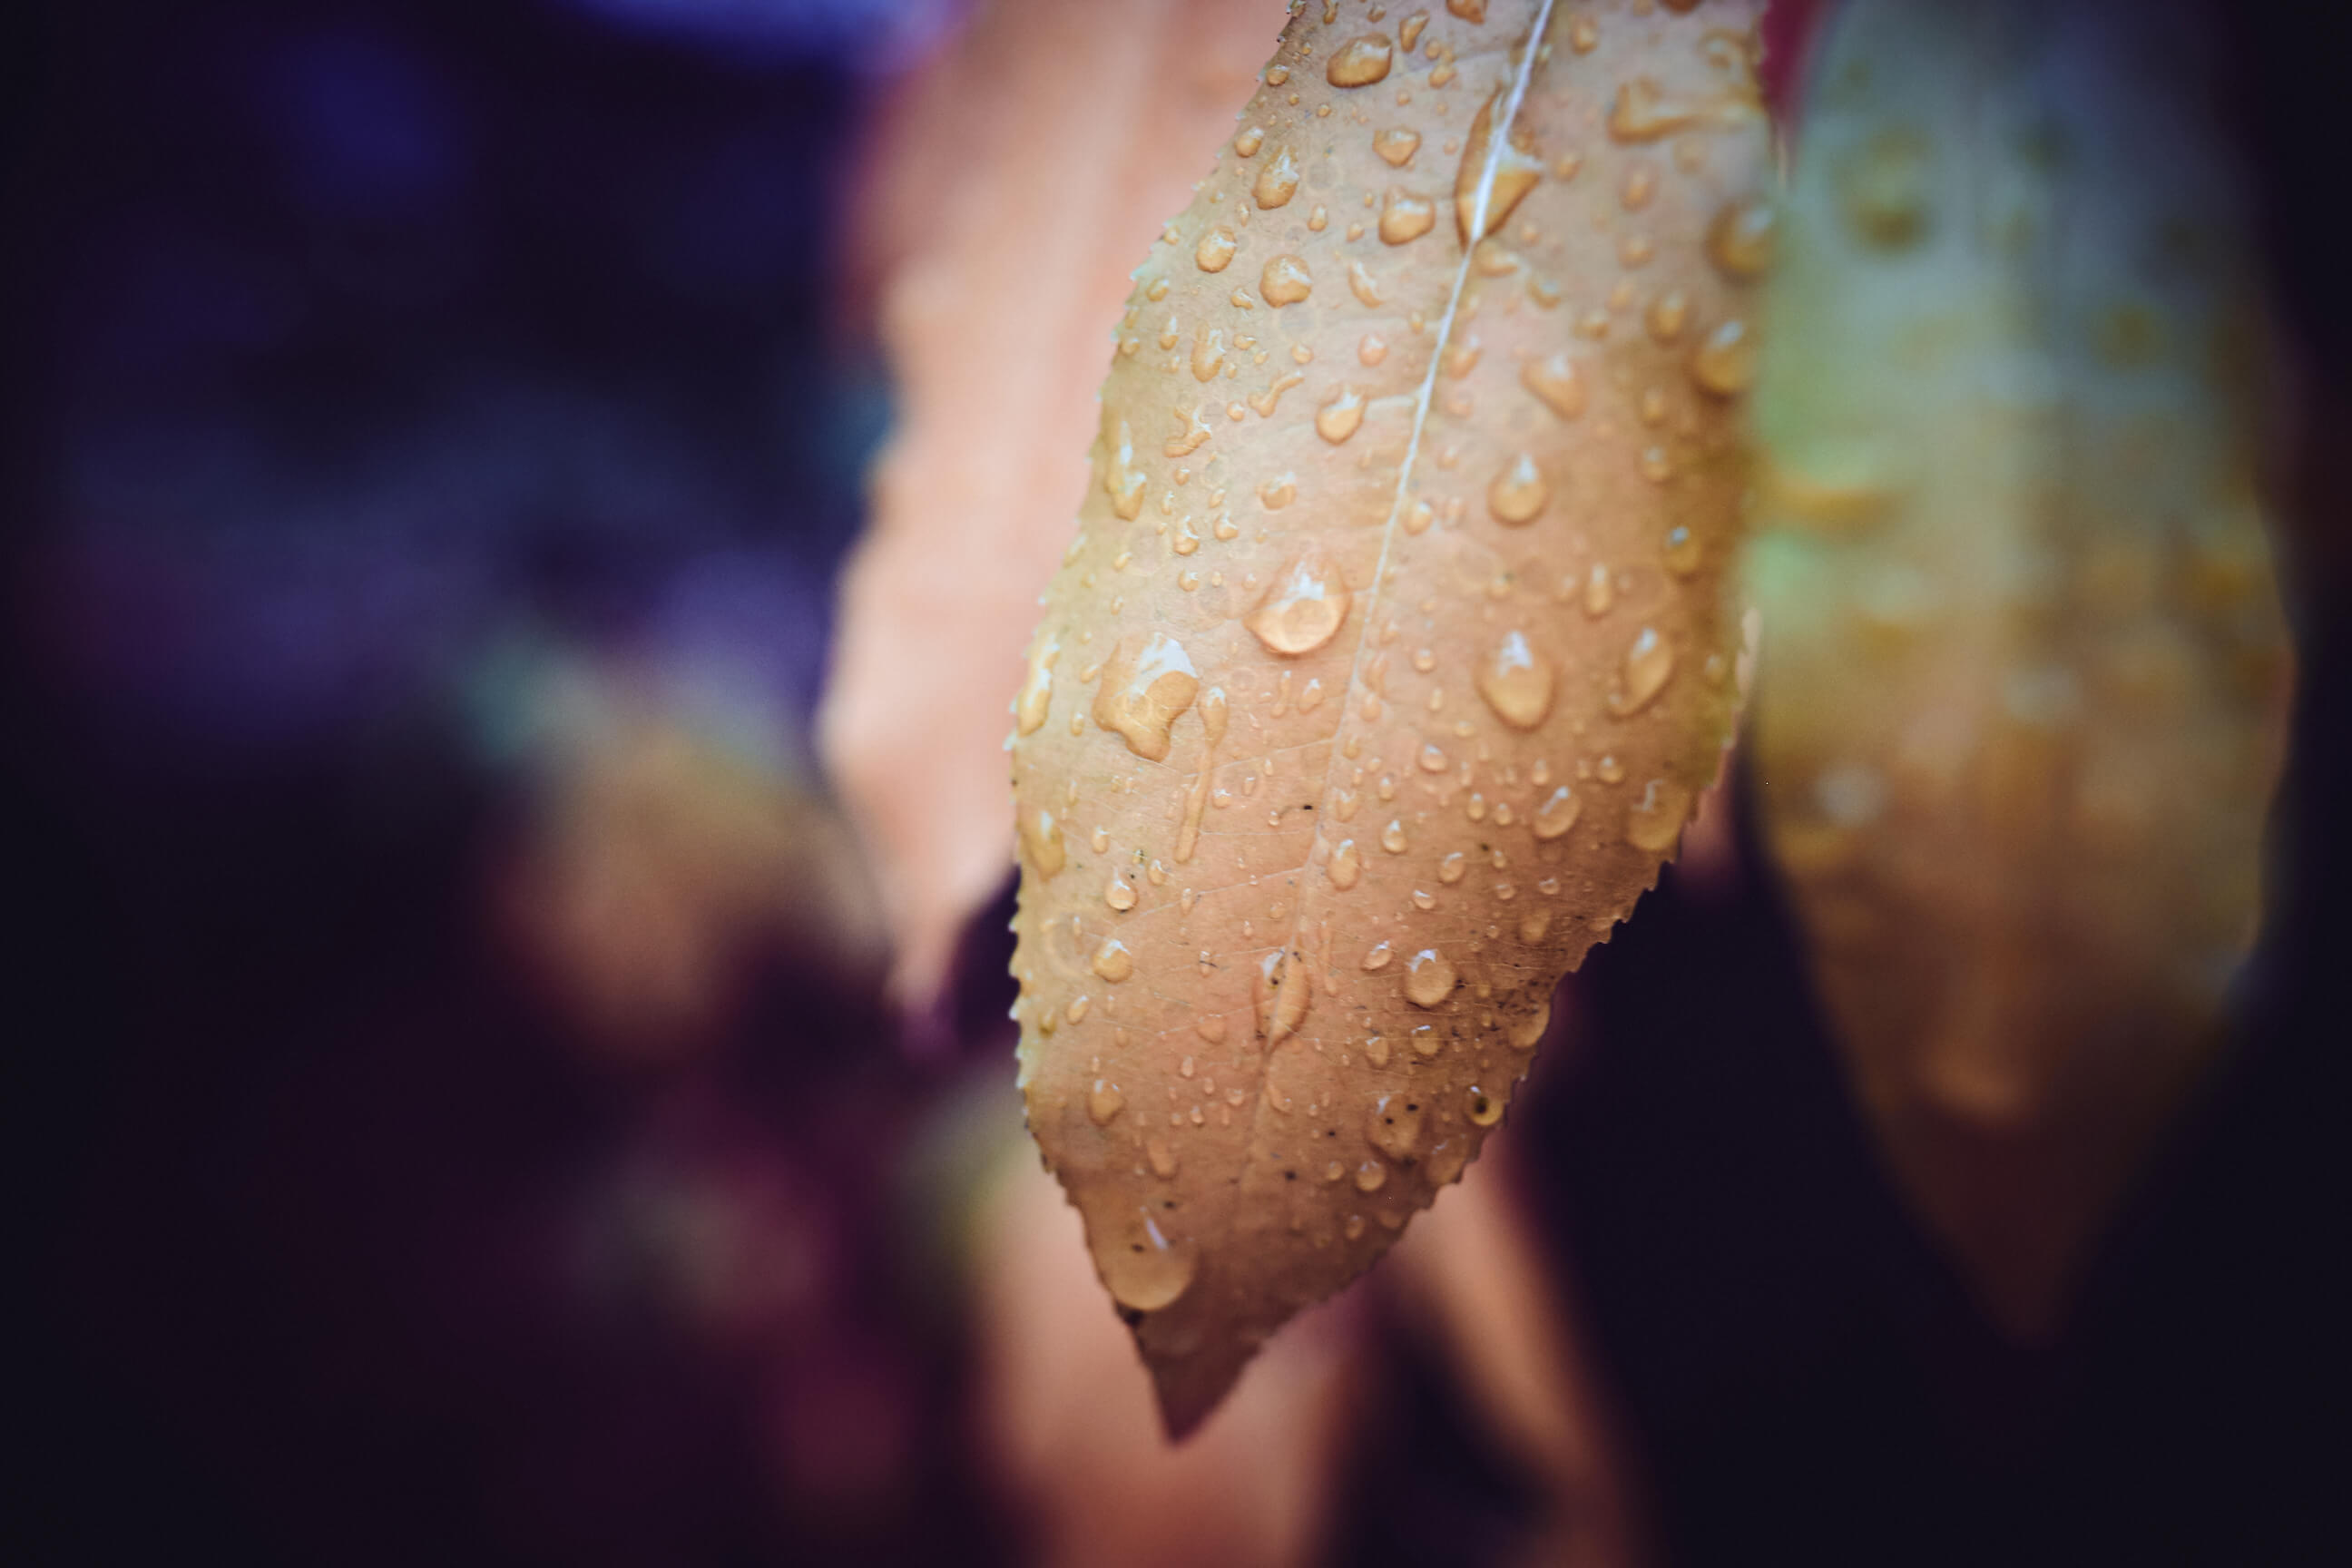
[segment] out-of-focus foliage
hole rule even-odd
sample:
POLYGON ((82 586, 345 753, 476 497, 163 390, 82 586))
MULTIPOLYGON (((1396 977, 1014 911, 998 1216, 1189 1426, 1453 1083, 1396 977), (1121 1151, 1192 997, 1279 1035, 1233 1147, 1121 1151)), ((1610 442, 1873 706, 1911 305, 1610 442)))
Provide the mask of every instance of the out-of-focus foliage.
POLYGON ((1014 714, 1013 786, 1024 874, 1017 925, 1022 1073, 1032 1131, 1084 1218, 1097 1267, 1151 1364, 1172 1432, 1197 1425, 1279 1324, 1360 1274, 1477 1155, 1546 1031, 1553 989, 1653 884, 1722 761, 1742 679, 1741 616, 1727 598, 1745 471, 1737 406, 1751 375, 1749 298, 1769 256, 1769 163, 1754 6, 1549 5, 1529 1, 1403 18, 1394 37, 1339 7, 1298 9, 1207 176, 1139 268, 1105 383, 1081 523, 1048 590, 1014 714))
POLYGON ((1753 760, 1770 846, 1807 925, 1825 1002, 1895 1169, 2003 1321, 2046 1333, 2080 1250, 2218 1038, 2224 991, 2256 930, 2263 835, 2284 737, 2288 660, 2259 470, 2272 389, 2235 167, 2207 104, 2210 47, 2183 5, 1853 0, 1810 71, 1755 414, 1765 450, 1750 577, 1768 630, 1753 760))

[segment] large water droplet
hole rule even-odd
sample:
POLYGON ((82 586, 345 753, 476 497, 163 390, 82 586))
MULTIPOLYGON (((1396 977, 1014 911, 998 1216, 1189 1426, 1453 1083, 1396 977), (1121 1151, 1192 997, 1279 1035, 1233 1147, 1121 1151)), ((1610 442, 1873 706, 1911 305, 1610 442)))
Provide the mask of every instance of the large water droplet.
POLYGON ((1388 1173, 1385 1165, 1376 1159, 1367 1159, 1359 1165, 1354 1177, 1354 1184, 1358 1190, 1367 1193, 1376 1191, 1384 1184, 1388 1173))
POLYGON ((1191 357, 1191 367, 1197 380, 1205 383, 1217 375, 1224 363, 1224 342, 1222 329, 1196 329, 1191 357))
POLYGON ((1652 779, 1642 798, 1627 811, 1626 839, 1640 849, 1653 853, 1666 853, 1675 847, 1688 814, 1691 799, 1690 791, 1665 779, 1652 779))
POLYGON ((1097 974, 1107 982, 1117 984, 1130 976, 1134 970, 1133 954, 1124 944, 1116 939, 1106 939, 1097 948, 1091 959, 1090 966, 1097 974))
POLYGON ((1403 127, 1391 127, 1377 132, 1373 138, 1373 146, 1377 154, 1391 166, 1402 166, 1411 160, 1423 140, 1418 132, 1403 127))
POLYGON ((1177 1173, 1179 1163, 1175 1150, 1164 1136, 1155 1135, 1146 1141, 1147 1158, 1153 1172, 1163 1179, 1171 1179, 1177 1173))
POLYGON ((1563 351, 1540 361, 1531 359, 1523 365, 1520 374, 1521 384, 1561 420, 1572 420, 1583 414, 1589 398, 1585 384, 1573 361, 1563 351))
POLYGON ((1374 33, 1349 40, 1332 54, 1327 66, 1326 79, 1334 88, 1351 89, 1375 84, 1388 77, 1392 61, 1392 50, 1389 38, 1374 33))
POLYGON ((1066 863, 1066 850, 1061 828, 1051 810, 1041 809, 1023 809, 1018 816, 1019 837, 1030 862, 1041 877, 1049 879, 1057 875, 1066 863))
POLYGON ((1486 492, 1489 510, 1497 520, 1511 526, 1523 526, 1540 515, 1549 500, 1549 489, 1530 454, 1520 451, 1491 482, 1486 492))
POLYGON ((1491 1093, 1475 1084, 1466 1092, 1465 1098, 1465 1114, 1473 1124, 1481 1127, 1493 1127, 1502 1119, 1506 1103, 1504 1097, 1491 1093))
POLYGON ((1621 86, 1612 101, 1606 125, 1612 139, 1627 143, 1654 141, 1687 128, 1697 121, 1698 112, 1688 104, 1668 98, 1654 79, 1643 77, 1630 79, 1621 86))
POLYGON ((1361 869, 1360 857, 1353 839, 1342 841, 1332 853, 1328 868, 1328 875, 1334 887, 1343 891, 1353 888, 1360 879, 1361 869))
POLYGON ((1883 129, 1860 147, 1848 151, 1832 177, 1846 221, 1865 242, 1887 249, 1904 248, 1917 242, 1926 230, 1929 215, 1928 197, 1933 180, 1933 149, 1922 134, 1907 126, 1883 129))
POLYGON ((1407 1000, 1424 1009, 1434 1008, 1449 996, 1457 984, 1458 974, 1451 962, 1435 949, 1423 949, 1409 960, 1404 989, 1407 1000))
MULTIPOLYGON (((1262 269, 1260 292, 1268 304, 1277 309, 1302 301, 1309 297, 1314 280, 1304 261, 1295 255, 1282 254, 1271 258, 1262 269)), ((1287 378, 1295 384, 1300 377, 1287 378)))
POLYGON ((1418 1151, 1423 1130, 1423 1111, 1418 1099, 1405 1091, 1379 1096, 1367 1114, 1365 1134, 1370 1144, 1390 1159, 1402 1161, 1418 1151))
POLYGON ((1048 715, 1052 690, 1052 670, 1061 650, 1058 636, 1047 631, 1041 634, 1031 649, 1026 675, 1016 701, 1016 722, 1019 734, 1029 735, 1043 726, 1048 715))
POLYGON ((1622 690, 1612 699, 1612 710, 1622 718, 1638 711, 1656 697, 1675 671, 1675 655, 1673 645, 1650 626, 1644 626, 1636 636, 1624 656, 1622 676, 1622 690))
POLYGON ((1237 248, 1237 237, 1230 226, 1213 226, 1202 234, 1196 247, 1195 257, 1197 266, 1204 272, 1214 273, 1222 271, 1233 259, 1237 248))
POLYGON ((1260 170, 1253 184, 1253 197, 1259 209, 1277 209, 1290 200, 1299 183, 1300 174, 1289 147, 1286 145, 1279 148, 1260 170))
POLYGON ((1429 199, 1392 186, 1386 192, 1379 221, 1380 237, 1391 246, 1403 245, 1427 233, 1434 225, 1435 205, 1429 199))
POLYGON ((1746 391, 1754 380, 1756 359, 1753 342, 1743 321, 1734 318, 1720 323, 1695 350, 1690 364, 1692 377, 1701 388, 1717 396, 1731 396, 1746 391))
POLYGON ((1343 386, 1336 398, 1319 407, 1315 416, 1315 426, 1318 435, 1326 441, 1334 445, 1342 444, 1356 433, 1363 419, 1365 402, 1362 394, 1351 387, 1343 386))
POLYGON ((1538 808, 1531 820, 1531 830, 1538 840, 1557 839, 1572 828, 1580 813, 1581 802, 1567 785, 1557 786, 1538 808))
POLYGON ((1458 237, 1465 248, 1498 229, 1542 175, 1543 164, 1526 149, 1507 139, 1496 162, 1491 184, 1486 184, 1486 205, 1482 223, 1476 208, 1492 144, 1493 114, 1504 89, 1498 87, 1479 108, 1470 127, 1456 175, 1454 194, 1458 237))
POLYGON ((1107 905, 1115 910, 1124 912, 1131 910, 1137 905, 1138 894, 1132 884, 1115 873, 1107 883, 1104 893, 1104 899, 1107 905))
POLYGON ((1134 1217, 1096 1251, 1097 1266, 1107 1288, 1118 1303, 1135 1311, 1157 1311, 1175 1302, 1190 1287, 1197 1268, 1197 1246, 1188 1239, 1171 1240, 1161 1231, 1149 1209, 1138 1207, 1134 1217))
POLYGON ((1130 521, 1140 514, 1147 482, 1146 476, 1135 466, 1134 438, 1129 422, 1115 418, 1107 405, 1103 412, 1105 456, 1103 489, 1112 500, 1114 510, 1120 519, 1130 521))
POLYGON ((1403 854, 1408 847, 1408 839, 1400 821, 1392 820, 1381 830, 1381 842, 1383 849, 1391 854, 1403 854))
POLYGON ((1276 574, 1263 597, 1244 619, 1247 627, 1269 651, 1286 656, 1301 656, 1324 645, 1338 632, 1349 611, 1352 596, 1335 561, 1311 543, 1297 550, 1276 574))
POLYGON ((1126 1101, 1118 1085, 1107 1079, 1097 1079, 1087 1097, 1087 1110, 1092 1121, 1098 1125, 1107 1125, 1118 1115, 1126 1101))
POLYGON ((1184 649, 1173 639, 1159 634, 1132 633, 1122 638, 1104 665, 1091 713, 1098 726, 1120 734, 1133 753, 1151 761, 1164 761, 1170 751, 1170 731, 1176 719, 1190 707, 1200 687, 1197 674, 1184 649))
POLYGON ((1556 676, 1551 663, 1530 647, 1522 632, 1515 628, 1505 635, 1478 665, 1475 682, 1483 699, 1498 717, 1514 729, 1532 730, 1541 723, 1551 709, 1556 676))
POLYGON ((1361 962, 1361 968, 1367 972, 1377 972, 1386 967, 1393 956, 1393 948, 1388 941, 1382 941, 1368 951, 1361 962))
POLYGON ((1728 203, 1719 210, 1710 224, 1706 243, 1709 257, 1725 275, 1735 279, 1747 279, 1759 275, 1771 265, 1775 245, 1776 214, 1771 203, 1759 197, 1743 197, 1728 203))

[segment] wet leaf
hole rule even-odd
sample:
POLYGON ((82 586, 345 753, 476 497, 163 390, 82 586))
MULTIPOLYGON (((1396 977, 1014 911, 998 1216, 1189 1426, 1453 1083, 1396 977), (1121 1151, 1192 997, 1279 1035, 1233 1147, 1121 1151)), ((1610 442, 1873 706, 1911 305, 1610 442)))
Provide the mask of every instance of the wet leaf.
POLYGON ((2262 822, 2276 773, 2287 658, 2256 472, 2261 353, 2230 172, 2178 7, 1856 0, 1815 65, 1769 311, 1769 353, 1755 411, 1767 458, 1750 578, 1767 626, 1753 762, 1769 840, 1810 932, 1821 991, 1896 1173, 2005 1323, 2029 1332, 2050 1325, 2071 1261, 2214 1038, 2221 994, 2257 921, 2262 822))
POLYGON ((1033 1132, 1082 1215, 1098 1272, 1136 1331, 1172 1431, 1194 1426, 1284 1320, 1360 1274, 1475 1154, 1525 1070, 1557 982, 1648 888, 1719 763, 1738 697, 1741 629, 1722 592, 1745 471, 1734 412, 1752 360, 1748 294, 1769 253, 1765 124, 1753 81, 1755 6, 1498 3, 1373 20, 1356 7, 1302 6, 1215 164, 1137 272, 1103 394, 1081 526, 1051 587, 1018 700, 1013 767, 1024 875, 1018 926, 1022 1076, 1033 1132))

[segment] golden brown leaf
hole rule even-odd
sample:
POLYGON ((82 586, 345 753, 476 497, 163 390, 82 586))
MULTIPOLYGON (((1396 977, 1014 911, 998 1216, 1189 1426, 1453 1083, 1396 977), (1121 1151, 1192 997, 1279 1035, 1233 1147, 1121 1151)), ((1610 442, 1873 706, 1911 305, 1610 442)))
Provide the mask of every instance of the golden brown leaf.
POLYGON ((2262 821, 2275 774, 2287 656, 2256 484, 2254 335, 2229 174, 2169 7, 1857 0, 1818 64, 1769 310, 1772 360, 1755 410, 1768 460, 1750 577, 1767 625, 1755 769, 1770 842, 1811 933, 1821 989, 1895 1171, 2005 1323, 2029 1332, 2050 1324, 2072 1259, 2214 1037, 2221 992, 2257 920, 2262 821))
POLYGON ((1721 595, 1744 471, 1732 410, 1746 374, 1748 271, 1708 259, 1705 238, 1728 205, 1754 199, 1766 173, 1751 6, 1499 4, 1420 22, 1418 57, 1354 7, 1300 9, 1218 164, 1138 271, 1100 408, 1091 486, 1030 654, 1013 763, 1024 878, 1018 921, 1022 1075, 1033 1131, 1082 1215, 1102 1279, 1135 1328, 1172 1431, 1197 1424, 1276 1326, 1359 1274, 1471 1159, 1523 1073, 1556 983, 1649 887, 1718 764, 1737 698, 1739 627, 1721 595), (1467 218, 1438 221, 1461 187, 1457 160, 1476 155, 1467 218), (1402 163, 1382 153, 1402 126, 1422 139, 1402 163))
POLYGON ((1166 156, 1232 134, 1232 107, 1283 15, 1279 0, 987 0, 958 39, 888 106, 861 189, 861 247, 877 271, 881 323, 898 397, 898 426, 874 472, 872 520, 845 578, 821 729, 827 765, 876 861, 898 949, 892 988, 912 1008, 931 1001, 964 921, 1002 883, 1007 849, 1001 782, 1003 694, 1019 676, 1021 649, 1066 532, 1095 415, 1089 390, 1133 260, 1199 172, 1191 159, 1166 156), (1071 93, 1084 84, 1083 128, 1074 128, 1071 93))

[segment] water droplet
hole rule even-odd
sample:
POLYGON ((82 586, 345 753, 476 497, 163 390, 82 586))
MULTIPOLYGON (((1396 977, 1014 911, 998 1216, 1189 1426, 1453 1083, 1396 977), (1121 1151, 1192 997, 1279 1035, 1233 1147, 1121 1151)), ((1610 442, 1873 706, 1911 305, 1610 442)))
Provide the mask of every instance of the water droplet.
POLYGON ((1231 262, 1237 249, 1237 238, 1232 228, 1223 226, 1215 226, 1203 232, 1196 247, 1195 257, 1197 267, 1203 272, 1215 273, 1223 270, 1231 262))
POLYGON ((1483 1089, 1474 1085, 1467 1091, 1465 1097, 1465 1114, 1472 1123, 1480 1127, 1492 1127, 1502 1119, 1506 1102, 1501 1096, 1490 1094, 1483 1089))
POLYGON ((1748 389, 1755 376, 1755 356, 1753 342, 1744 322, 1736 317, 1721 323, 1704 340, 1693 354, 1690 369, 1693 379, 1706 392, 1721 396, 1732 396, 1748 389))
POLYGON ((1754 196, 1736 199, 1723 205, 1710 224, 1706 243, 1708 254, 1721 272, 1734 279, 1747 279, 1759 275, 1769 268, 1773 258, 1776 231, 1776 209, 1769 201, 1754 196))
POLYGON ((1334 887, 1343 891, 1353 888, 1360 879, 1361 862, 1355 843, 1350 839, 1342 841, 1332 853, 1328 868, 1328 875, 1334 887))
POLYGON ((1287 82, 1290 74, 1287 67, 1276 66, 1268 68, 1265 75, 1265 82, 1271 86, 1280 86, 1287 82))
POLYGON ((1587 572, 1581 594, 1583 607, 1589 617, 1597 618, 1606 614, 1613 605, 1614 591, 1612 574, 1605 563, 1596 562, 1587 572))
POLYGON ((1654 166, 1646 161, 1636 160, 1628 170, 1620 188, 1620 204, 1627 211, 1637 211, 1646 207, 1654 197, 1657 187, 1657 174, 1654 166))
POLYGON ((1390 1159, 1402 1161, 1418 1152, 1423 1130, 1423 1111, 1418 1100, 1408 1090, 1380 1096, 1368 1111, 1365 1131, 1368 1143, 1390 1159))
POLYGON ((1133 955, 1126 946, 1116 939, 1106 939, 1097 948, 1091 960, 1091 969, 1106 982, 1116 984, 1130 976, 1134 968, 1133 955))
POLYGON ((1489 510, 1497 520, 1508 525, 1520 526, 1530 522, 1545 510, 1549 493, 1548 484, 1530 454, 1522 451, 1492 480, 1486 492, 1489 510))
POLYGON ((1373 139, 1373 146, 1377 154, 1391 166, 1402 166, 1411 159, 1419 147, 1422 138, 1418 132, 1403 127, 1391 127, 1376 132, 1373 139))
POLYGON ((1600 40, 1600 31, 1597 22, 1590 16, 1580 16, 1574 19, 1570 28, 1570 40, 1572 50, 1579 54, 1589 54, 1597 47, 1600 40))
POLYGON ((1152 1171, 1162 1179, 1171 1179, 1177 1173, 1179 1163, 1176 1152, 1164 1136, 1153 1136, 1146 1141, 1146 1153, 1152 1171))
POLYGON ((1324 645, 1338 632, 1349 611, 1352 596, 1334 560, 1311 543, 1296 551, 1277 573, 1255 607, 1246 616, 1244 625, 1270 652, 1287 656, 1301 656, 1324 645))
POLYGON ((1408 53, 1412 50, 1430 17, 1425 10, 1406 18, 1400 26, 1399 37, 1400 47, 1408 53))
POLYGON ((1115 910, 1123 912, 1132 910, 1138 901, 1138 895, 1133 886, 1117 875, 1113 875, 1106 885, 1104 895, 1105 902, 1115 910))
POLYGON ((1119 1088, 1109 1080, 1097 1079, 1087 1097, 1087 1110, 1091 1120, 1098 1125, 1107 1125, 1118 1115, 1125 1102, 1119 1088))
POLYGON ((1190 1287, 1197 1268, 1197 1247, 1189 1240, 1171 1241, 1161 1231, 1149 1209, 1138 1207, 1135 1216, 1097 1250, 1097 1263, 1106 1286, 1118 1304, 1138 1311, 1157 1311, 1177 1301, 1190 1287))
POLYGON ((1132 752, 1150 761, 1163 761, 1169 753, 1171 726, 1192 702, 1200 685, 1193 665, 1180 644, 1163 635, 1133 633, 1122 638, 1105 664, 1091 711, 1097 725, 1120 734, 1132 752))
POLYGON ((1678 525, 1667 532, 1661 555, 1669 571, 1681 577, 1689 577, 1701 563, 1702 551, 1697 539, 1686 526, 1678 525))
MULTIPOLYGON (((1368 307, 1377 307, 1382 303, 1376 281, 1360 260, 1351 259, 1349 263, 1349 279, 1351 291, 1359 302, 1368 307)), ((1367 335, 1366 343, 1379 342, 1376 335, 1367 335)), ((1377 363, 1377 359, 1370 359, 1366 363, 1377 363)), ((1360 358, 1364 352, 1360 344, 1360 358)))
POLYGON ((1626 839, 1640 849, 1653 853, 1666 853, 1675 847, 1688 814, 1691 798, 1689 791, 1665 779, 1652 779, 1641 799, 1627 811, 1626 839))
POLYGON ((1392 59, 1391 45, 1386 37, 1373 33, 1349 40, 1332 54, 1326 69, 1327 79, 1334 88, 1351 89, 1375 84, 1389 76, 1392 59))
POLYGON ((1435 1007, 1449 996, 1457 984, 1458 976, 1454 965, 1435 949, 1423 949, 1409 960, 1404 989, 1407 999, 1414 1005, 1424 1009, 1435 1007))
POLYGON ((1548 932, 1551 919, 1551 910, 1541 909, 1530 909, 1522 914, 1518 925, 1518 933, 1522 942, 1531 943, 1539 942, 1548 932))
POLYGON ((1377 972, 1383 968, 1391 961, 1393 954, 1391 944, 1383 940, 1368 951, 1361 962, 1361 968, 1367 972, 1377 972))
POLYGON ((1052 671, 1062 647, 1057 635, 1047 632, 1041 634, 1031 650, 1026 675, 1016 701, 1016 722, 1019 734, 1029 735, 1042 727, 1048 715, 1052 689, 1052 671))
POLYGON ((1466 871, 1466 856, 1460 850, 1449 854, 1441 861, 1439 874, 1441 881, 1449 885, 1460 881, 1466 871))
POLYGON ((1621 718, 1637 712, 1655 698, 1670 679, 1675 665, 1675 647, 1650 626, 1643 626, 1626 650, 1622 671, 1622 690, 1612 698, 1611 710, 1621 718))
MULTIPOLYGON (((1262 269, 1260 292, 1269 305, 1278 309, 1308 299, 1314 281, 1304 261, 1295 255, 1282 254, 1271 258, 1262 269)), ((1294 375, 1286 379, 1294 385, 1302 378, 1294 375)))
POLYGON ((1318 435, 1326 441, 1334 445, 1342 444, 1356 433, 1362 421, 1365 403, 1362 394, 1351 387, 1343 386, 1336 398, 1319 407, 1315 416, 1315 426, 1318 435))
POLYGON ((1560 837, 1572 828, 1580 814, 1581 803, 1570 787, 1563 785, 1556 787, 1538 809, 1529 825, 1537 839, 1549 841, 1560 837))
POLYGON ((1904 248, 1917 242, 1926 230, 1928 217, 1928 197, 1933 180, 1933 148, 1917 131, 1904 126, 1881 130, 1861 147, 1849 151, 1832 176, 1843 211, 1850 226, 1865 242, 1887 249, 1904 248))
POLYGON ((1281 207, 1292 198, 1299 183, 1300 174, 1289 147, 1284 144, 1261 168, 1253 184, 1253 199, 1258 208, 1269 210, 1281 207))
POLYGON ((1516 629, 1507 632, 1476 668, 1475 687, 1491 710, 1508 725, 1518 730, 1532 730, 1541 723, 1551 709, 1556 676, 1551 663, 1529 646, 1523 633, 1516 629))
POLYGON ((1050 879, 1063 868, 1067 858, 1062 829, 1050 810, 1023 810, 1018 820, 1019 837, 1031 863, 1044 879, 1050 879))
POLYGON ((1223 331, 1216 329, 1198 329, 1195 332, 1191 357, 1191 367, 1197 380, 1204 383, 1215 377, 1223 365, 1224 349, 1223 331))
POLYGON ((1520 371, 1520 383, 1561 420, 1574 420, 1585 411, 1588 400, 1586 385, 1573 361, 1563 351, 1540 361, 1529 359, 1520 371))
POLYGON ((1491 184, 1486 174, 1492 142, 1493 116, 1503 89, 1499 88, 1479 108, 1469 130, 1456 174, 1454 195, 1458 237, 1465 248, 1498 229, 1542 175, 1543 163, 1524 147, 1508 139, 1495 160, 1491 184), (1482 184, 1486 186, 1486 205, 1482 223, 1476 209, 1482 184))
POLYGON ((1606 123, 1611 137, 1618 142, 1629 143, 1658 140, 1694 125, 1699 117, 1696 109, 1667 97, 1654 78, 1633 78, 1622 84, 1613 99, 1606 123))
POLYGON ((1367 1159, 1360 1164, 1355 1173, 1354 1184, 1358 1190, 1368 1193, 1375 1191, 1384 1184, 1387 1178, 1387 1169, 1379 1160, 1367 1159))
POLYGON ((1446 8, 1450 14, 1475 25, 1484 23, 1486 12, 1486 0, 1446 0, 1446 8))
POLYGON ((1444 751, 1433 742, 1423 744, 1418 754, 1418 763, 1423 771, 1434 773, 1445 772, 1450 764, 1444 751))
POLYGON ((1427 199, 1396 187, 1390 187, 1385 195, 1378 225, 1381 239, 1391 246, 1404 245, 1426 233, 1434 226, 1434 205, 1427 199))

